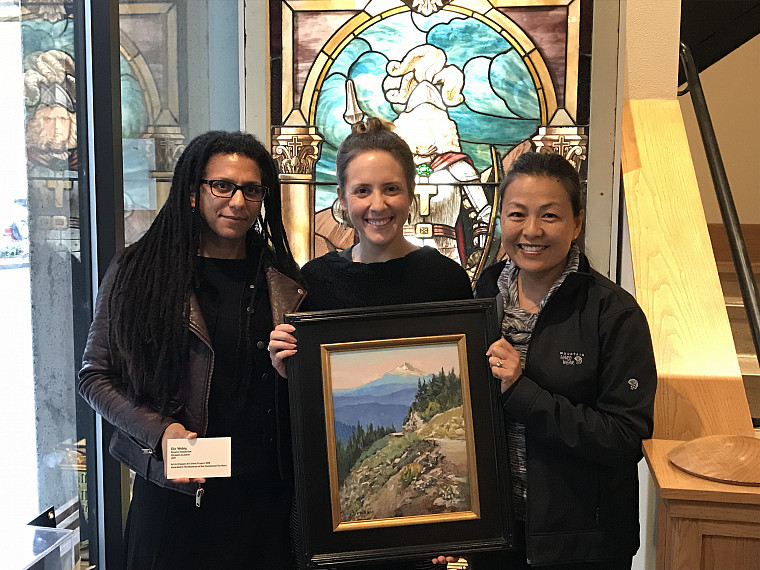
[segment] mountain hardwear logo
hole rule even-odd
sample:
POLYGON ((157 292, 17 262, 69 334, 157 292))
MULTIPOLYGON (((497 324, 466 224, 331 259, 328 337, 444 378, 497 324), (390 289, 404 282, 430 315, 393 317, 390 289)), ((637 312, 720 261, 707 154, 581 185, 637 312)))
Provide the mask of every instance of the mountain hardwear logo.
POLYGON ((566 366, 573 366, 582 364, 584 355, 583 353, 573 352, 564 352, 560 351, 559 355, 562 364, 566 366))

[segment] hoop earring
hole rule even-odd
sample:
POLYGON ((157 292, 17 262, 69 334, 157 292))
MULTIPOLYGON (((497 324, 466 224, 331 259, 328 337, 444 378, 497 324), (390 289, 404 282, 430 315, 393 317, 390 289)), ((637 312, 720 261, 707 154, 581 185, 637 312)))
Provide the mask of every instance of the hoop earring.
POLYGON ((412 221, 413 217, 416 217, 419 211, 418 196, 412 193, 409 209, 408 220, 409 225, 412 225, 412 221))
POLYGON ((333 202, 332 209, 332 215, 334 220, 340 225, 343 230, 347 230, 349 227, 353 227, 350 221, 347 210, 345 210, 337 197, 333 202))

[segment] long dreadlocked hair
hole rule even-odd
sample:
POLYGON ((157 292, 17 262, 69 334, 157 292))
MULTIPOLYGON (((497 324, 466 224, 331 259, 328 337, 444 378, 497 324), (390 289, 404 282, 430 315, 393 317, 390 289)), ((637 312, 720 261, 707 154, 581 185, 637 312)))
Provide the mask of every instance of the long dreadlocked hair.
POLYGON ((299 279, 299 269, 292 256, 282 221, 279 179, 275 162, 262 144, 252 135, 240 132, 209 131, 192 140, 180 157, 175 168, 169 196, 149 229, 139 241, 125 250, 120 258, 108 309, 112 320, 112 340, 122 358, 122 381, 131 397, 138 403, 146 402, 166 414, 180 397, 180 381, 187 373, 189 354, 189 334, 188 323, 190 294, 197 281, 195 258, 199 249, 201 229, 205 223, 201 218, 200 209, 191 207, 191 195, 198 197, 206 166, 211 157, 218 154, 241 154, 255 161, 261 172, 263 185, 269 188, 259 219, 246 235, 247 247, 262 241, 273 249, 275 266, 283 273, 294 279, 299 279))

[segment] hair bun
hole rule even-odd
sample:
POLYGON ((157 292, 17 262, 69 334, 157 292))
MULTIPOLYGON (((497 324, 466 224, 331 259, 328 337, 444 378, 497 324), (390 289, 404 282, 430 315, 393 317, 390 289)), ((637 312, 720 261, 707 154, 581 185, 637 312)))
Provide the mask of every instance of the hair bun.
POLYGON ((376 117, 368 117, 366 120, 355 123, 352 127, 352 134, 372 134, 384 131, 391 132, 395 132, 395 126, 392 122, 376 117))

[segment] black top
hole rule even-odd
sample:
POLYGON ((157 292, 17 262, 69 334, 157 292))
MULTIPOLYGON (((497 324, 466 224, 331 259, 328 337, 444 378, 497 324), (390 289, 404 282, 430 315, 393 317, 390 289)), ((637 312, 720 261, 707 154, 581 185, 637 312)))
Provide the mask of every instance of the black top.
MULTIPOLYGON (((378 263, 360 263, 351 261, 350 250, 332 252, 308 262, 301 270, 308 294, 300 310, 324 310, 414 303, 418 302, 455 300, 472 298, 472 288, 465 270, 457 263, 430 247, 422 247, 400 258, 378 263)), ((391 566, 399 570, 413 570, 438 568, 426 560, 362 566, 368 570, 377 570, 391 566)))
POLYGON ((215 355, 209 403, 209 431, 224 433, 228 431, 234 415, 229 411, 240 407, 237 393, 242 387, 242 372, 237 364, 244 355, 242 351, 245 339, 242 327, 245 311, 250 302, 251 289, 246 286, 249 270, 249 262, 245 259, 221 259, 200 257, 198 261, 200 287, 196 291, 197 296, 215 355))
POLYGON ((376 263, 355 263, 342 253, 332 252, 308 262, 301 270, 308 293, 301 310, 323 310, 435 301, 441 301, 472 298, 472 291, 470 281, 464 269, 457 263, 430 247, 422 247, 403 257, 376 263))
POLYGON ((263 434, 262 418, 264 414, 260 383, 255 366, 246 357, 246 351, 250 351, 249 340, 251 336, 247 315, 253 293, 257 265, 250 259, 222 259, 198 257, 199 286, 196 292, 214 353, 214 366, 208 404, 208 422, 207 437, 231 436, 232 440, 233 473, 242 473, 261 466, 261 451, 246 443, 257 440, 254 434, 263 434))

